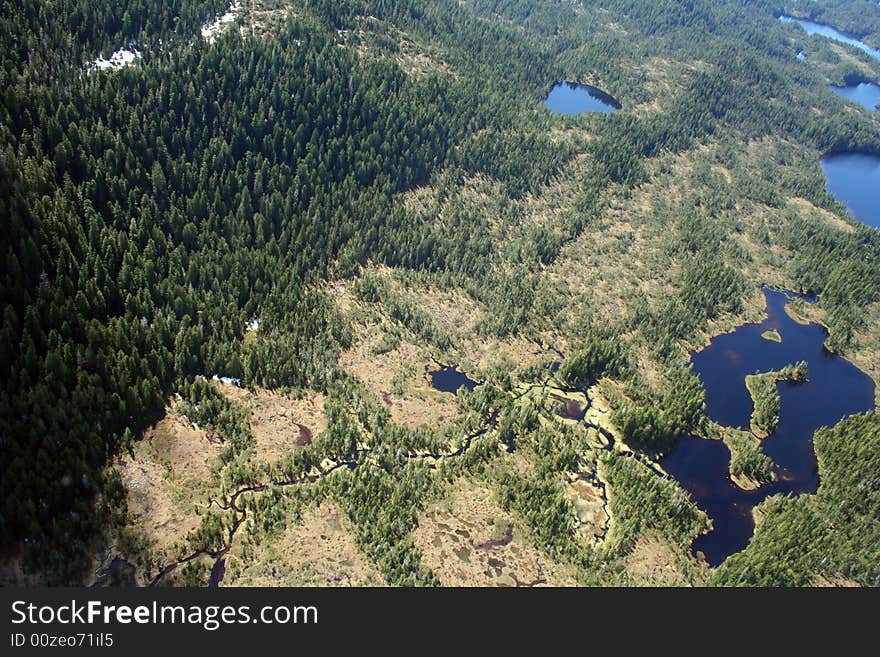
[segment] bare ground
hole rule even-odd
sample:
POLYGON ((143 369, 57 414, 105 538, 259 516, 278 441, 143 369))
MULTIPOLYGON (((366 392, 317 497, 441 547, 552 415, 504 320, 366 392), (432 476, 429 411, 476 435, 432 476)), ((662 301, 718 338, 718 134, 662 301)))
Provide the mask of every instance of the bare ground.
POLYGON ((602 489, 598 486, 584 478, 580 477, 574 481, 569 483, 565 489, 566 497, 572 502, 578 524, 577 533, 590 544, 594 544, 604 537, 609 519, 605 509, 606 500, 602 489))
POLYGON ((205 431, 195 428, 171 407, 165 417, 146 432, 142 440, 135 445, 133 458, 128 455, 117 457, 115 464, 119 471, 128 494, 129 527, 149 539, 155 549, 162 553, 168 552, 199 524, 196 504, 205 500, 212 485, 210 472, 220 450, 219 443, 211 440, 205 431))
POLYGON ((431 362, 430 354, 412 344, 402 343, 392 351, 379 355, 370 354, 369 342, 362 342, 354 348, 341 354, 338 362, 356 376, 387 406, 394 422, 410 428, 440 425, 457 416, 459 411, 454 396, 433 389, 425 375, 426 369, 431 362))
POLYGON ((254 586, 263 587, 286 586, 377 586, 384 585, 383 577, 357 548, 348 527, 348 521, 337 505, 328 503, 306 511, 300 523, 290 522, 279 536, 266 539, 259 545, 245 545, 237 538, 226 558, 227 573, 223 582, 223 586, 254 586))
POLYGON ((675 551, 665 542, 658 538, 650 537, 642 537, 636 543, 632 551, 624 560, 625 569, 633 584, 643 586, 687 586, 688 582, 684 574, 678 566, 675 551))
POLYGON ((327 421, 324 411, 324 396, 319 393, 306 392, 300 397, 258 388, 253 390, 238 387, 230 383, 222 383, 218 385, 224 395, 250 410, 250 426, 255 438, 255 453, 257 459, 269 462, 275 462, 291 450, 311 443, 327 427, 327 421))
POLYGON ((423 555, 423 560, 446 586, 571 586, 577 584, 572 569, 553 563, 533 546, 510 514, 501 509, 493 499, 491 490, 483 484, 466 479, 457 480, 446 498, 429 506, 418 518, 418 526, 413 536, 423 555))

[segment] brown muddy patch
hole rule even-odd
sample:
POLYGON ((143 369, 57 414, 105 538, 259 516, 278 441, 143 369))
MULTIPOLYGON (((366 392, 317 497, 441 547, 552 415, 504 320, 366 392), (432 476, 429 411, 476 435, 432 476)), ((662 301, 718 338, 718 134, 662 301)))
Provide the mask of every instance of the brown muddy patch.
POLYGON ((169 475, 176 480, 186 480, 204 482, 210 477, 211 469, 219 450, 220 442, 215 435, 200 428, 184 416, 177 414, 175 409, 176 404, 172 403, 164 418, 147 430, 135 450, 136 460, 142 456, 149 460, 164 465, 169 471, 169 475))
POLYGON ((146 431, 142 439, 133 448, 133 456, 127 454, 117 457, 114 462, 127 492, 128 515, 129 521, 127 529, 147 539, 153 548, 162 553, 169 551, 200 523, 195 501, 204 499, 212 486, 212 467, 216 462, 221 447, 210 435, 176 413, 172 406, 163 419, 146 431))
POLYGON ((371 347, 376 338, 362 341, 354 348, 340 354, 339 364, 351 372, 386 405, 394 422, 410 428, 436 426, 442 424, 455 417, 460 412, 453 396, 434 390, 425 375, 425 367, 431 362, 429 354, 412 344, 400 343, 395 349, 381 354, 371 353, 371 347))
POLYGON ((249 423, 255 439, 255 451, 257 459, 273 462, 278 460, 291 450, 311 443, 327 427, 327 421, 324 411, 324 395, 305 391, 300 397, 258 388, 251 390, 224 383, 219 386, 224 395, 250 410, 249 423))
POLYGON ((347 518, 336 504, 328 503, 304 512, 301 523, 290 522, 280 534, 263 539, 259 545, 245 544, 237 538, 226 558, 224 586, 380 586, 385 584, 379 572, 358 549, 350 532, 347 518))
POLYGON ((655 538, 642 537, 636 543, 632 551, 624 560, 625 569, 634 584, 638 585, 663 586, 684 586, 688 585, 687 579, 677 564, 677 559, 674 551, 665 541, 655 538))
POLYGON ((418 526, 413 534, 414 541, 421 550, 423 563, 431 568, 445 586, 565 586, 577 585, 572 569, 554 563, 534 547, 510 514, 501 509, 493 499, 490 489, 483 484, 460 478, 453 486, 447 497, 430 505, 418 518, 418 526))
POLYGON ((579 478, 565 486, 565 497, 570 500, 574 509, 577 522, 576 532, 590 543, 594 544, 604 537, 609 519, 605 509, 606 500, 603 491, 599 486, 583 477, 579 478))
POLYGON ((850 588, 862 587, 859 583, 841 576, 827 577, 821 575, 816 578, 813 584, 814 586, 821 587, 850 588))

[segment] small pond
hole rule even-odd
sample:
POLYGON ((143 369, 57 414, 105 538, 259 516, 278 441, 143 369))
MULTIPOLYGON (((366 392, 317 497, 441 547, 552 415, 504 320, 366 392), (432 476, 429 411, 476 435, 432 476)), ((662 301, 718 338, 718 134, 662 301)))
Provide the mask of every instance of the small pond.
POLYGON ((427 374, 432 387, 440 391, 455 394, 462 386, 471 392, 480 382, 473 380, 454 366, 439 364, 439 369, 433 370, 429 370, 427 374))
POLYGON ((564 82, 555 84, 544 102, 545 106, 556 114, 575 115, 590 112, 609 113, 621 108, 620 103, 607 93, 593 86, 564 82))

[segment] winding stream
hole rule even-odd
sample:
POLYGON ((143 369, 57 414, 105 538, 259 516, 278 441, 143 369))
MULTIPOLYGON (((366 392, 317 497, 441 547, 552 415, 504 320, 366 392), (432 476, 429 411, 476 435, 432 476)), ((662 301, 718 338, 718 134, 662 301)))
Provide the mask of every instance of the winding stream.
MULTIPOLYGON (((762 442, 762 450, 776 463, 776 481, 750 492, 738 488, 729 478, 730 453, 722 441, 685 436, 662 462, 663 468, 690 492, 692 499, 713 519, 714 530, 695 539, 691 549, 702 552, 710 565, 716 566, 731 554, 747 547, 754 529, 752 509, 769 495, 814 492, 818 485, 818 469, 812 446, 812 434, 819 426, 831 426, 847 415, 869 411, 874 408, 874 383, 864 372, 824 348, 826 333, 820 325, 797 323, 784 311, 791 294, 766 288, 767 317, 763 322, 742 325, 733 332, 715 337, 709 346, 691 355, 694 368, 706 387, 707 414, 719 424, 747 428, 753 406, 743 378, 748 374, 778 369, 800 360, 808 361, 810 381, 800 384, 779 383, 781 410, 777 431, 762 442), (776 330, 783 341, 777 343, 761 336, 767 331, 776 330)), ((208 586, 220 586, 225 572, 225 558, 240 527, 248 517, 249 505, 240 496, 319 480, 339 469, 358 467, 371 450, 361 448, 344 460, 280 481, 244 485, 221 500, 211 499, 208 504, 234 513, 219 548, 196 550, 183 558, 165 565, 148 584, 154 586, 178 567, 206 555, 213 561, 208 586)), ((454 450, 433 454, 406 454, 403 458, 423 460, 429 468, 437 468, 440 462, 466 454, 475 440, 496 428, 498 412, 494 411, 474 428, 454 450)), ((436 363, 437 370, 426 372, 435 387, 451 392, 480 385, 456 368, 436 363)), ((597 425, 596 429, 609 439, 609 450, 613 437, 597 425)), ((527 387, 517 398, 531 390, 527 387)), ((660 470, 646 463, 662 476, 660 470)), ((511 540, 507 534, 501 541, 511 540)))

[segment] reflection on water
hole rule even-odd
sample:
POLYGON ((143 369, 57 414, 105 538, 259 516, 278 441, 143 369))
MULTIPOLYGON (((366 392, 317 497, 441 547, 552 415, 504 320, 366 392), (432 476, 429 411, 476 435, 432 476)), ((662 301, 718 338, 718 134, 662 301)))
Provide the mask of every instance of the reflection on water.
POLYGON ((850 214, 859 221, 875 228, 880 228, 880 156, 858 153, 842 153, 823 158, 821 165, 827 179, 828 190, 839 201, 845 204, 850 214))
POLYGON ((612 97, 598 88, 587 85, 583 85, 564 82, 555 85, 544 102, 545 106, 555 113, 567 115, 575 115, 589 112, 610 113, 622 106, 612 97))
POLYGON ((479 383, 460 371, 454 366, 440 365, 439 369, 429 372, 430 382, 433 387, 442 392, 447 392, 455 394, 461 387, 465 387, 468 391, 472 391, 479 383))
POLYGON ((827 38, 849 45, 853 46, 865 52, 875 59, 880 59, 880 50, 874 49, 861 41, 843 34, 832 27, 825 25, 819 24, 803 19, 798 19, 783 15, 779 17, 780 21, 788 23, 797 23, 805 30, 808 35, 818 34, 827 38))
POLYGON ((715 567, 731 554, 746 548, 755 528, 751 510, 769 495, 814 492, 818 484, 818 470, 812 443, 813 431, 822 426, 832 426, 846 416, 871 410, 874 406, 874 383, 868 376, 846 360, 830 353, 823 346, 826 334, 821 325, 796 323, 783 310, 789 298, 782 291, 765 289, 768 316, 762 323, 743 325, 733 332, 715 337, 707 348, 692 354, 693 369, 701 378, 706 389, 706 412, 712 419, 723 425, 748 429, 753 404, 744 381, 746 375, 778 369, 801 360, 808 361, 809 381, 801 384, 779 383, 781 409, 777 431, 762 442, 762 449, 777 465, 778 480, 753 491, 743 491, 729 479, 730 452, 721 441, 685 436, 671 453, 663 459, 662 466, 690 492, 693 500, 713 519, 714 530, 694 540, 693 551, 703 551, 709 564, 715 567), (760 335, 771 328, 779 331, 782 343, 765 340, 760 335))
POLYGON ((880 104, 880 86, 872 83, 861 83, 853 86, 841 87, 833 85, 829 85, 829 89, 838 95, 858 104, 871 111, 878 111, 878 104, 880 104))

